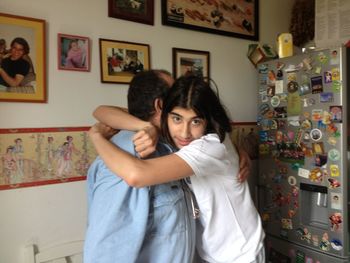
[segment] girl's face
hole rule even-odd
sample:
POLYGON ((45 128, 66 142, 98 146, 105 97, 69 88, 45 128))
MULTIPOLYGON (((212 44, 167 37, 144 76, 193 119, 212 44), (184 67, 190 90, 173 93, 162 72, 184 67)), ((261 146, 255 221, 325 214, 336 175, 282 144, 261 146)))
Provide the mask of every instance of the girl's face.
POLYGON ((71 49, 74 50, 78 50, 78 43, 76 42, 72 42, 71 45, 71 49))
POLYGON ((187 145, 194 140, 199 138, 204 135, 206 127, 206 121, 198 116, 192 109, 188 109, 180 107, 175 107, 168 115, 168 126, 170 134, 173 141, 177 148, 181 149, 183 147, 187 145))

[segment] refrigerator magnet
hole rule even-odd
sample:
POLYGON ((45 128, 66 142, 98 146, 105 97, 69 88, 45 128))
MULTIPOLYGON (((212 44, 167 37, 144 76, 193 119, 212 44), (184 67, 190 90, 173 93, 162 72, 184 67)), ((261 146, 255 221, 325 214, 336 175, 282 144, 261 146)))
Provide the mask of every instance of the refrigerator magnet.
POLYGON ((331 207, 332 209, 336 209, 340 210, 342 207, 342 194, 336 193, 331 193, 331 207))
POLYGON ((337 138, 332 136, 330 137, 329 137, 327 141, 329 144, 334 146, 334 144, 335 146, 337 142, 337 138))
POLYGON ((275 92, 276 94, 280 94, 283 93, 283 87, 284 83, 283 80, 276 80, 275 85, 275 92))
POLYGON ((341 89, 341 81, 333 81, 332 84, 332 91, 336 93, 339 93, 341 89))
POLYGON ((327 162, 327 155, 323 154, 316 154, 315 159, 315 166, 320 167, 324 166, 327 162))
POLYGON ((341 156, 339 151, 338 150, 334 148, 335 149, 331 149, 328 153, 328 156, 330 160, 334 161, 338 161, 340 160, 340 156, 341 156))
POLYGON ((274 96, 272 97, 270 103, 271 101, 271 106, 274 107, 278 107, 280 103, 280 99, 279 96, 274 96))
POLYGON ((332 164, 331 163, 330 168, 331 177, 338 177, 340 174, 338 165, 334 164, 332 164))
POLYGON ((343 246, 340 240, 338 239, 332 239, 331 241, 331 245, 333 249, 339 251, 343 249, 343 246))
POLYGON ((275 95, 275 86, 274 85, 272 86, 268 86, 267 89, 267 96, 271 97, 275 95))
POLYGON ((326 103, 333 102, 334 98, 333 93, 331 92, 321 92, 320 95, 320 102, 322 103, 326 103))
POLYGON ((288 178, 288 182, 291 186, 295 186, 297 182, 296 178, 293 176, 289 176, 288 178))
POLYGON ((283 80, 283 71, 279 69, 278 68, 276 75, 276 79, 279 80, 283 80))
POLYGON ((312 235, 312 244, 317 247, 319 246, 319 236, 317 235, 312 235))
POLYGON ((311 129, 312 127, 312 122, 310 120, 306 119, 302 121, 301 126, 303 129, 311 129))
POLYGON ((315 182, 322 182, 323 175, 322 172, 320 168, 315 168, 311 170, 310 175, 309 177, 310 181, 315 182))
POLYGON ((329 109, 331 116, 331 121, 337 123, 341 123, 342 121, 342 106, 330 106, 329 109))
POLYGON ((312 70, 312 60, 309 56, 308 58, 304 58, 302 62, 303 62, 304 66, 306 69, 308 71, 312 70))
POLYGON ((330 189, 334 189, 340 187, 341 185, 339 181, 333 178, 328 178, 329 186, 330 189))
POLYGON ((290 64, 287 66, 288 67, 283 70, 288 73, 294 72, 298 70, 296 66, 292 64, 290 64))
POLYGON ((337 81, 341 80, 340 79, 340 73, 339 68, 334 68, 332 69, 331 70, 332 76, 332 80, 337 81))
POLYGON ((336 65, 340 63, 340 60, 338 50, 332 50, 330 54, 330 64, 332 65, 336 65))
POLYGON ((314 154, 322 154, 326 153, 324 151, 324 146, 323 142, 315 142, 317 143, 312 143, 312 146, 314 154))
POLYGON ((329 218, 331 225, 331 230, 334 231, 339 230, 342 222, 343 222, 342 218, 342 214, 338 212, 331 214, 329 218))
POLYGON ((322 70, 323 69, 319 66, 315 68, 315 74, 320 74, 322 70))
POLYGON ((310 171, 306 169, 302 168, 299 168, 298 171, 298 176, 308 179, 309 179, 310 171))
POLYGON ((315 94, 323 92, 322 76, 311 77, 312 94, 315 94))
POLYGON ((322 119, 323 111, 322 109, 313 109, 311 113, 312 122, 313 121, 318 121, 322 119))
POLYGON ((276 85, 275 84, 276 78, 276 76, 273 70, 269 70, 268 73, 267 85, 272 86, 276 85))
POLYGON ((332 72, 330 71, 325 71, 324 74, 324 82, 327 83, 331 83, 332 81, 332 72))
POLYGON ((292 220, 287 218, 282 218, 281 221, 281 225, 282 229, 286 229, 290 230, 293 229, 292 220))
POLYGON ((317 129, 312 129, 310 133, 310 136, 313 141, 318 141, 322 138, 322 134, 321 130, 317 129))
POLYGON ((305 84, 300 85, 299 93, 301 96, 306 95, 311 93, 311 89, 309 84, 307 83, 303 83, 305 84))
POLYGON ((329 241, 329 236, 327 232, 325 232, 322 236, 322 238, 319 246, 322 251, 329 251, 330 242, 329 241))
POLYGON ((318 61, 322 64, 326 64, 327 63, 329 59, 327 55, 323 52, 319 52, 317 56, 318 61))

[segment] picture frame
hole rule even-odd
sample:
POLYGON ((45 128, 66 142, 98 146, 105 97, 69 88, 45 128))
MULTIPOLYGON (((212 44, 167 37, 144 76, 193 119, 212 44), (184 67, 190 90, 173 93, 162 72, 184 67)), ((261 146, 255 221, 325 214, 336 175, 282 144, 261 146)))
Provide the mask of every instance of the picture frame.
POLYGON ((259 153, 259 128, 256 122, 231 122, 232 130, 230 134, 230 138, 233 144, 242 149, 246 151, 252 161, 253 160, 258 159, 259 153))
POLYGON ((88 37, 78 36, 59 33, 58 36, 58 69, 62 70, 83 71, 90 72, 90 41, 88 37))
POLYGON ((94 147, 87 134, 90 127, 59 127, 55 128, 30 128, 8 129, 0 129, 0 151, 2 158, 0 165, 0 190, 14 189, 19 188, 76 181, 85 180, 87 171, 90 165, 97 155, 94 147))
POLYGON ((108 16, 111 17, 141 23, 150 25, 154 25, 154 0, 131 0, 133 1, 127 0, 108 0, 108 16))
POLYGON ((101 38, 99 41, 100 58, 101 80, 102 83, 118 83, 125 84, 130 83, 131 79, 139 72, 150 69, 150 46, 147 44, 128 42, 116 40, 106 39, 101 38))
POLYGON ((179 78, 181 76, 188 74, 193 74, 202 76, 209 79, 210 77, 210 52, 206 51, 178 48, 172 48, 173 62, 173 75, 175 79, 179 78))
POLYGON ((0 64, 3 71, 10 75, 9 68, 11 63, 9 61, 14 54, 20 52, 20 57, 15 59, 21 63, 21 67, 16 66, 16 72, 12 72, 12 77, 14 82, 10 83, 7 82, 0 76, 0 101, 15 102, 47 103, 46 72, 46 22, 42 19, 0 13, 0 19, 1 43, 6 45, 5 51, 1 51, 0 58, 0 64), (25 77, 18 78, 18 75, 25 77), (13 46, 11 49, 11 42, 13 46))
POLYGON ((239 1, 235 1, 231 4, 227 4, 228 1, 201 1, 200 5, 198 1, 178 0, 162 0, 162 24, 165 25, 211 33, 257 41, 259 40, 259 0, 239 1))

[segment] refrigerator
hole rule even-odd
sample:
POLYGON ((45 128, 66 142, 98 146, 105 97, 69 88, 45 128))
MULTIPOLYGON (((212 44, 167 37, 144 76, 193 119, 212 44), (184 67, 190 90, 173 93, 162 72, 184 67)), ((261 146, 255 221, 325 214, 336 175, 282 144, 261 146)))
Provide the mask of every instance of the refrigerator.
POLYGON ((286 58, 281 58, 258 64, 258 116, 257 121, 259 129, 258 208, 266 234, 266 252, 267 262, 276 263, 292 262, 323 263, 338 263, 350 262, 349 251, 349 202, 348 198, 350 173, 349 166, 349 95, 348 88, 349 64, 350 51, 343 47, 311 51, 286 58))

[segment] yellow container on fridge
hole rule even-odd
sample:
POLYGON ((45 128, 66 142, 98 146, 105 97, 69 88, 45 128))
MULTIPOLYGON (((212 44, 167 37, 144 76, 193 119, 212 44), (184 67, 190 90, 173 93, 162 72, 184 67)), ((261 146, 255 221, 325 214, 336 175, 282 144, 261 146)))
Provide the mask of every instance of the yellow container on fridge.
POLYGON ((281 58, 288 57, 293 55, 293 41, 292 34, 288 33, 282 33, 278 35, 277 40, 277 49, 279 58, 281 58))

